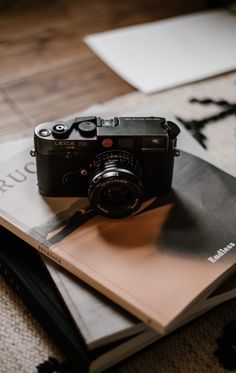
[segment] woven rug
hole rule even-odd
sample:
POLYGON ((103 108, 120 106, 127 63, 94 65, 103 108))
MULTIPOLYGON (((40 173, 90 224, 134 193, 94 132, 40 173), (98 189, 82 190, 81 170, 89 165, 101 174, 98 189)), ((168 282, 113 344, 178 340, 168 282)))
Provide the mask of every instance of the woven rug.
MULTIPOLYGON (((120 364, 116 370, 123 373, 134 372, 157 372, 162 373, 181 372, 236 372, 236 300, 231 300, 219 306, 142 351, 120 364)), ((153 102, 163 105, 179 118, 186 127, 208 151, 215 163, 236 176, 236 72, 233 73, 148 96, 137 93, 127 96, 127 102, 134 100, 148 103, 153 102)), ((1 277, 0 292, 0 335, 1 339, 0 350, 0 373, 60 372, 60 364, 65 359, 62 353, 18 298, 1 277)), ((113 104, 117 102, 117 107, 125 102, 124 98, 113 99, 113 104)))

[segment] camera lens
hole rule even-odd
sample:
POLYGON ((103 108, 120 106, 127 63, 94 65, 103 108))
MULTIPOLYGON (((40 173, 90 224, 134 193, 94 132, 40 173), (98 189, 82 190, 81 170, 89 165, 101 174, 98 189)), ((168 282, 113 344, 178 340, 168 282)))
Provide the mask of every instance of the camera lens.
POLYGON ((118 184, 116 185, 109 185, 105 188, 102 191, 102 196, 101 196, 106 203, 110 205, 117 206, 126 206, 130 201, 132 197, 132 193, 128 187, 124 185, 122 186, 118 184))
POLYGON ((99 213, 111 218, 122 218, 132 215, 140 206, 143 201, 143 188, 140 176, 140 169, 137 161, 133 155, 126 152, 113 151, 100 154, 91 165, 94 170, 89 186, 88 195, 92 207, 99 213))

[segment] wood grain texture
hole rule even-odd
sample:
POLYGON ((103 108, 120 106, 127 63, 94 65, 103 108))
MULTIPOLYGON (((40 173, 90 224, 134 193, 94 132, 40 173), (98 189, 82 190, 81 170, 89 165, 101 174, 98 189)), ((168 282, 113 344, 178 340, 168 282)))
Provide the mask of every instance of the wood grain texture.
POLYGON ((132 90, 130 86, 113 73, 100 61, 96 61, 93 59, 88 59, 86 64, 80 62, 56 69, 52 71, 39 74, 7 85, 6 90, 11 98, 16 102, 24 114, 27 115, 31 122, 35 125, 41 122, 61 117, 80 110, 92 104, 112 98, 118 95, 124 94, 132 90))
POLYGON ((5 91, 0 91, 0 137, 1 139, 6 136, 10 138, 9 136, 14 136, 15 133, 26 129, 27 125, 26 124, 28 120, 24 118, 24 115, 20 111, 15 103, 10 100, 12 99, 10 99, 5 91))
POLYGON ((125 82, 106 66, 97 56, 93 54, 83 41, 83 37, 88 34, 165 18, 206 9, 206 2, 202 0, 191 2, 184 0, 173 1, 155 0, 121 0, 117 1, 101 0, 81 1, 71 0, 60 0, 42 1, 19 0, 14 2, 4 1, 0 7, 0 137, 4 132, 19 130, 23 127, 33 127, 41 121, 52 120, 57 118, 85 108, 89 105, 133 91, 135 90, 125 82))

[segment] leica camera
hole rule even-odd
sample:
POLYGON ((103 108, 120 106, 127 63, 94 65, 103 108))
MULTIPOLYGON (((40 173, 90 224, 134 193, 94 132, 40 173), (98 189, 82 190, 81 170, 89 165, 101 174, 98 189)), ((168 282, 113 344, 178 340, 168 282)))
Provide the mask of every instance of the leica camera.
POLYGON ((180 154, 176 146, 176 140, 180 130, 176 124, 160 117, 115 117, 111 119, 103 119, 99 117, 91 116, 89 117, 78 117, 65 121, 46 122, 37 126, 34 135, 34 149, 30 154, 36 157, 37 176, 39 192, 45 196, 58 197, 88 197, 92 208, 99 213, 110 218, 121 218, 133 215, 144 201, 150 198, 167 194, 171 188, 174 161, 174 157, 180 154))

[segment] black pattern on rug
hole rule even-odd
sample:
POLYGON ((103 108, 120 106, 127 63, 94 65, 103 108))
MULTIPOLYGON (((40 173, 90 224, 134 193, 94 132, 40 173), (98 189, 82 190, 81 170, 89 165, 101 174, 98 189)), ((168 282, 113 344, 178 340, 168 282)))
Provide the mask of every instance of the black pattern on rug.
POLYGON ((38 373, 72 373, 72 372, 67 362, 64 362, 60 363, 56 358, 50 357, 47 360, 40 364, 36 367, 38 373))
POLYGON ((190 131, 194 138, 196 138, 205 149, 206 147, 206 136, 202 132, 203 128, 209 123, 218 121, 228 117, 232 115, 236 115, 236 103, 231 103, 225 100, 214 100, 209 98, 201 99, 196 98, 192 98, 188 101, 193 104, 209 105, 213 104, 221 108, 220 112, 213 115, 208 116, 199 120, 184 120, 182 117, 177 119, 190 131))
POLYGON ((236 320, 235 320, 230 323, 225 325, 223 329, 222 335, 221 337, 217 339, 218 348, 217 349, 214 353, 223 367, 228 370, 231 371, 236 371, 236 320))

